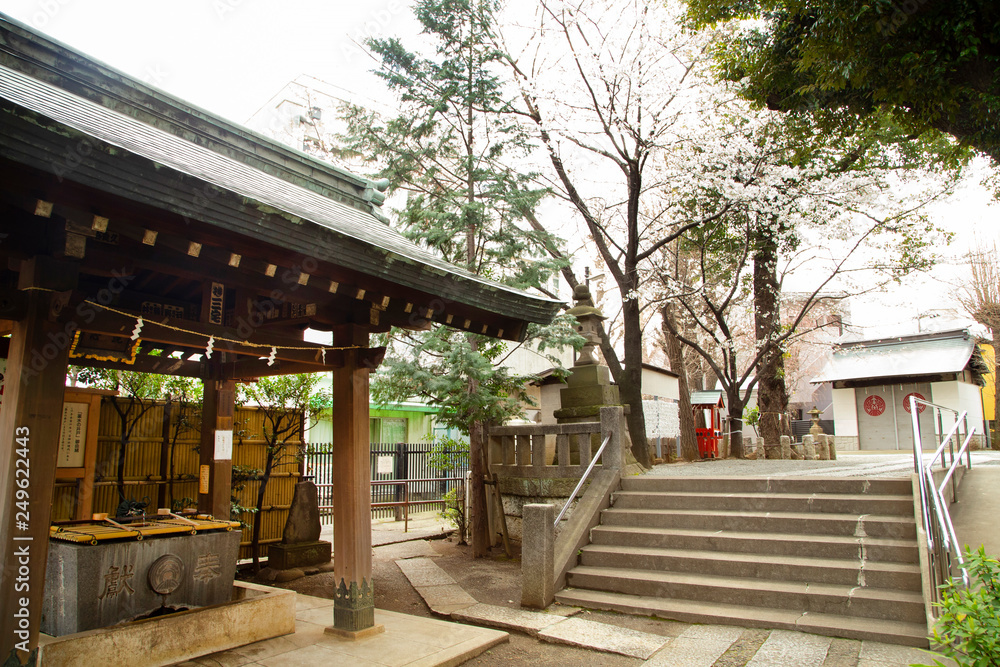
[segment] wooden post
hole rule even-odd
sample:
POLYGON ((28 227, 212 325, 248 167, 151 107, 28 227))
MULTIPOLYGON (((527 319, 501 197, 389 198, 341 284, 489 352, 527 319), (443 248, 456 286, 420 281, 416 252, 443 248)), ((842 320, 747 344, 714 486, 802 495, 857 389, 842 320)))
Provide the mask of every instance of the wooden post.
POLYGON ((157 494, 157 508, 171 507, 172 501, 168 493, 170 472, 171 446, 171 424, 173 403, 172 397, 168 396, 163 407, 163 417, 161 433, 160 466, 160 483, 157 494))
POLYGON ((30 288, 40 286, 42 275, 26 262, 20 277, 22 289, 28 288, 26 317, 14 324, 11 338, 3 405, 0 415, 0 556, 3 568, 0 584, 0 659, 19 664, 35 664, 44 589, 52 498, 56 469, 68 351, 73 336, 54 319, 61 307, 59 294, 30 288))
POLYGON ((235 381, 204 380, 204 392, 200 455, 199 511, 223 519, 229 519, 231 508, 232 478, 232 455, 235 403, 235 381), (207 489, 205 482, 207 473, 207 489))
POLYGON ((369 368, 362 360, 368 344, 367 330, 347 324, 335 331, 334 343, 339 346, 358 345, 358 349, 344 350, 344 366, 333 370, 333 469, 337 478, 333 489, 334 523, 334 623, 327 633, 355 638, 384 631, 384 627, 374 625, 374 594, 372 576, 371 513, 371 483, 369 425, 369 368))

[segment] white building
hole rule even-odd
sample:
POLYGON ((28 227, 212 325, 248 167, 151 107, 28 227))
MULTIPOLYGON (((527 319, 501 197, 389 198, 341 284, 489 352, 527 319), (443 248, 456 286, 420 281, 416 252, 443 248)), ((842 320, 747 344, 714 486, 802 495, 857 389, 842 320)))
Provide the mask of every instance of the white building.
MULTIPOLYGON (((966 412, 968 428, 977 430, 979 444, 983 442, 983 412, 981 388, 987 369, 978 350, 975 337, 966 328, 946 331, 842 343, 835 348, 831 363, 813 382, 831 384, 833 417, 838 450, 907 450, 912 448, 913 435, 909 396, 913 395, 959 412, 966 412)), ((936 447, 935 433, 938 429, 931 409, 918 410, 924 449, 936 447)), ((946 432, 954 423, 950 413, 944 412, 941 421, 946 432)))

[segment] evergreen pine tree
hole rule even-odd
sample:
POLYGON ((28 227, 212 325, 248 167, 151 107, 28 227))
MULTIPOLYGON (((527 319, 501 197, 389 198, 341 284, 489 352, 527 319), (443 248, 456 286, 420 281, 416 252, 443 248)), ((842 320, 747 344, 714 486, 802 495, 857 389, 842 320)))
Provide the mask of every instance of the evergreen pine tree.
MULTIPOLYGON (((390 191, 406 198, 397 218, 402 233, 471 272, 522 289, 536 289, 552 296, 544 287, 561 265, 545 251, 561 245, 558 239, 525 223, 547 191, 535 185, 535 175, 517 168, 531 150, 525 131, 511 117, 505 82, 498 76, 502 55, 492 45, 491 34, 500 5, 496 0, 418 0, 413 11, 433 45, 433 53, 423 55, 410 51, 397 39, 372 39, 366 44, 382 63, 376 72, 398 97, 399 115, 386 121, 369 110, 349 105, 345 113, 348 124, 345 146, 377 164, 379 177, 389 179, 390 191)), ((442 421, 469 434, 473 513, 472 537, 474 556, 486 555, 488 549, 483 480, 485 457, 485 426, 517 416, 528 378, 500 365, 508 351, 507 343, 444 327, 422 333, 393 330, 386 362, 371 384, 376 401, 400 401, 416 395, 443 408, 442 421)), ((539 351, 578 340, 572 329, 559 320, 552 326, 535 328, 530 335, 539 351)))

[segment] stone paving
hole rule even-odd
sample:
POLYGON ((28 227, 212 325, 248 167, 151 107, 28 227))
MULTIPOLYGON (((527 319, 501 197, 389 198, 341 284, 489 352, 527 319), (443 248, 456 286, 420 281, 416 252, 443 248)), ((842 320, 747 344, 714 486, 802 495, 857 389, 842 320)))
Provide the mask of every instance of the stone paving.
POLYGON ((466 603, 456 602, 454 589, 459 587, 452 577, 428 558, 410 558, 395 561, 433 612, 460 622, 525 633, 542 641, 567 644, 592 650, 617 654, 644 660, 641 664, 656 667, 901 667, 917 663, 932 663, 931 655, 918 649, 869 641, 845 640, 785 630, 760 630, 718 625, 691 625, 674 638, 615 626, 577 617, 581 609, 555 606, 541 612, 477 603, 468 593, 466 603))
MULTIPOLYGON (((908 477, 913 471, 913 455, 911 451, 888 452, 838 452, 838 459, 833 461, 771 460, 752 460, 720 459, 657 465, 647 474, 679 477, 718 476, 796 477, 800 476, 859 477, 873 477, 877 478, 908 477)), ((972 453, 973 469, 980 467, 1000 466, 1000 451, 978 451, 972 453)))

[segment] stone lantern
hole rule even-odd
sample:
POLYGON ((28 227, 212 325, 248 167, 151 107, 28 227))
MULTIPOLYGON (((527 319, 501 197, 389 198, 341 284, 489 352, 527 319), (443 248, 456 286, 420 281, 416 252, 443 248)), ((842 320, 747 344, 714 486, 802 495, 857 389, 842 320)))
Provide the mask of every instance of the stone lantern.
POLYGON ((561 390, 561 409, 555 411, 555 415, 560 423, 592 420, 599 417, 601 406, 620 405, 618 387, 611 384, 609 367, 600 363, 595 348, 601 341, 599 332, 602 320, 606 319, 595 305, 587 285, 579 284, 574 289, 575 306, 566 312, 574 316, 579 322, 577 330, 587 341, 581 350, 570 375, 567 379, 567 387, 561 390))
POLYGON ((587 284, 578 284, 574 289, 574 299, 576 303, 567 313, 574 316, 578 322, 577 331, 585 338, 586 342, 573 366, 595 365, 599 363, 595 354, 595 347, 600 344, 600 323, 606 319, 595 306, 587 284))
POLYGON ((809 433, 814 437, 824 433, 819 422, 819 416, 823 413, 815 407, 807 413, 812 416, 812 425, 810 428, 809 433))

